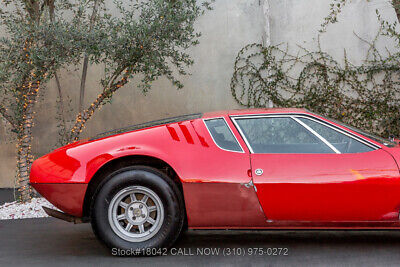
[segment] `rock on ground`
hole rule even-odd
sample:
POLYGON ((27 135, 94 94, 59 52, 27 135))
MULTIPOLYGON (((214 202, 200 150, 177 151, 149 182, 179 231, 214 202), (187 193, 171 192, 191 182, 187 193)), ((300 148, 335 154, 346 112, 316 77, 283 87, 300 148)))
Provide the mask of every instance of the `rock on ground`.
POLYGON ((36 218, 45 217, 49 217, 42 208, 43 205, 50 208, 57 209, 53 205, 43 198, 34 198, 30 201, 25 203, 19 203, 15 202, 6 203, 0 206, 0 220, 17 219, 36 218))

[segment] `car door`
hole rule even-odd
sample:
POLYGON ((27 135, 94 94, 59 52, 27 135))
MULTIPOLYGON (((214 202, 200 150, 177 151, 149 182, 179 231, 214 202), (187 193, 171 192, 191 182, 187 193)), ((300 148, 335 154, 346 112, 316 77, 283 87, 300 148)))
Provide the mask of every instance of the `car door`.
POLYGON ((398 212, 400 204, 400 187, 399 172, 396 163, 389 153, 372 143, 311 117, 290 115, 273 116, 258 116, 238 117, 232 118, 251 151, 251 162, 254 182, 259 200, 266 216, 270 220, 313 221, 363 221, 398 220, 398 212))
MULTIPOLYGON (((187 126, 187 134, 191 136, 191 147, 185 145, 181 148, 176 148, 174 153, 181 153, 177 169, 182 180, 185 203, 189 227, 194 228, 245 228, 261 226, 265 225, 266 220, 259 203, 258 197, 250 183, 251 179, 249 151, 243 141, 237 138, 238 134, 229 118, 221 117, 210 117, 180 124, 187 126)), ((179 133, 179 127, 176 132, 179 133)))

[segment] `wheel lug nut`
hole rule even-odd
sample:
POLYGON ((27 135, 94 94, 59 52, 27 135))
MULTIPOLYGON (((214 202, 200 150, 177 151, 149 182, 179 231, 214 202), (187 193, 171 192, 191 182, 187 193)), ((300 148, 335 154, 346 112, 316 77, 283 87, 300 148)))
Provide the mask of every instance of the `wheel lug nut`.
POLYGON ((131 212, 133 209, 133 207, 130 207, 131 212))
POLYGON ((143 208, 143 206, 144 205, 140 204, 139 208, 143 208))
POLYGON ((140 217, 145 218, 145 215, 144 214, 140 217))

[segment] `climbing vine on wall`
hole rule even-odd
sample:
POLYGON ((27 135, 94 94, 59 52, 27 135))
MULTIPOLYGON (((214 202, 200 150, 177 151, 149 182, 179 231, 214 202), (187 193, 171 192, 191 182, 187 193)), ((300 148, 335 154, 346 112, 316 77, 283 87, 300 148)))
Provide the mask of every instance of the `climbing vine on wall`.
POLYGON ((387 137, 391 135, 400 137, 400 53, 382 57, 374 47, 372 42, 368 57, 364 64, 357 66, 351 64, 344 53, 344 62, 341 64, 319 48, 315 51, 310 51, 300 47, 302 53, 295 55, 289 53, 288 47, 284 45, 264 47, 260 44, 250 44, 241 49, 237 56, 234 67, 234 73, 230 83, 233 96, 237 102, 246 107, 267 107, 271 100, 274 106, 285 107, 301 107, 328 117, 339 120, 356 127, 387 137))

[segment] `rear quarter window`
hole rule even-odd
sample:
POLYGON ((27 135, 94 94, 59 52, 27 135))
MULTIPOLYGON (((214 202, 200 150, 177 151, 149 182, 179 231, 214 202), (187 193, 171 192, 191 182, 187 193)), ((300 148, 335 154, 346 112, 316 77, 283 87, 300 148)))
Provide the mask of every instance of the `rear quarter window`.
POLYGON ((219 118, 215 119, 211 119, 207 120, 204 121, 209 132, 212 137, 213 140, 217 146, 224 150, 232 151, 237 152, 242 152, 242 150, 239 144, 228 126, 223 118, 219 118))

